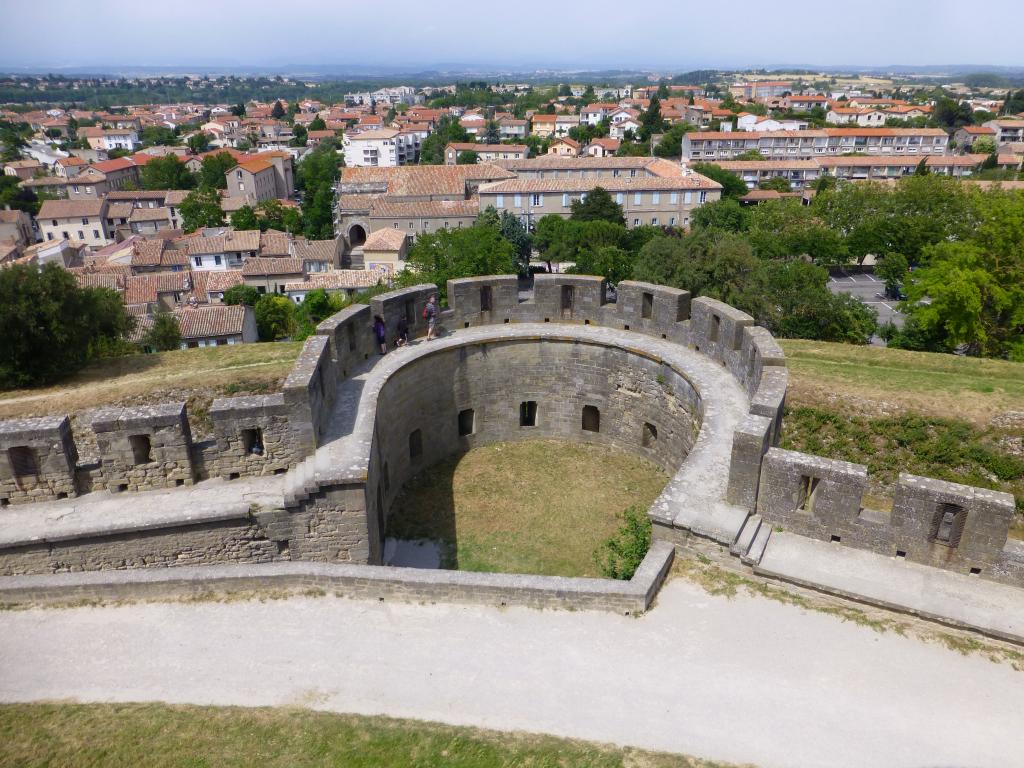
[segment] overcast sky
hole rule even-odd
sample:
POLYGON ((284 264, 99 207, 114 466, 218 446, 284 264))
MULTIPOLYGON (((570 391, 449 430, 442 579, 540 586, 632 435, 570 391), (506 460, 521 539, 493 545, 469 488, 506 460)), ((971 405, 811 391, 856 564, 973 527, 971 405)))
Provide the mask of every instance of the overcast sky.
POLYGON ((692 68, 794 65, 981 64, 1024 66, 1024 4, 1019 0, 991 0, 973 5, 949 0, 673 0, 560 0, 515 0, 499 3, 462 0, 190 0, 122 2, 103 0, 0 0, 0 27, 4 28, 0 66, 52 70, 65 66, 257 66, 308 65, 427 66, 443 63, 484 67, 503 66, 523 70, 546 67, 688 69, 692 68))

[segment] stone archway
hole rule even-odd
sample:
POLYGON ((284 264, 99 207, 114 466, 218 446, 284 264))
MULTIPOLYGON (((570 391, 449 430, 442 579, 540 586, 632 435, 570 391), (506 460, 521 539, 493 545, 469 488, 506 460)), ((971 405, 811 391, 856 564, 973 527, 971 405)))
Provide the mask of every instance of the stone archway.
POLYGON ((353 248, 362 246, 366 242, 367 234, 363 226, 359 224, 354 224, 349 228, 347 237, 350 245, 353 248))

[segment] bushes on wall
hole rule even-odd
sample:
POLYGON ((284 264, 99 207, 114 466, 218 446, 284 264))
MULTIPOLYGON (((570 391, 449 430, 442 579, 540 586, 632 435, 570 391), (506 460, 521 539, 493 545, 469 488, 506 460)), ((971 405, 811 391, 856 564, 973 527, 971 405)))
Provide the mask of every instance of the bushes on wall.
POLYGON ((623 521, 618 531, 601 545, 595 553, 595 561, 603 575, 608 578, 623 580, 631 579, 650 548, 652 533, 651 522, 644 509, 633 506, 626 509, 622 515, 623 521))

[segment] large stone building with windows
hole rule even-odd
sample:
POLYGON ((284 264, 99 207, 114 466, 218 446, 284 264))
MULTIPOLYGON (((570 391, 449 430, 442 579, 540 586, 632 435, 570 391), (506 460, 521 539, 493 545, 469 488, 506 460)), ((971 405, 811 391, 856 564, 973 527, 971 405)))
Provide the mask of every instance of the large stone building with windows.
POLYGON ((384 228, 399 230, 411 238, 441 229, 471 226, 480 211, 490 207, 514 213, 531 229, 543 215, 570 216, 572 202, 581 199, 597 185, 607 189, 623 208, 628 226, 689 226, 692 210, 721 196, 720 184, 677 164, 655 157, 560 157, 551 155, 533 159, 507 160, 459 166, 422 166, 402 168, 345 168, 341 176, 337 210, 337 230, 345 239, 347 265, 362 263, 362 246, 370 234, 384 228))
POLYGON ((793 159, 809 159, 817 157, 855 153, 895 156, 943 155, 948 152, 949 137, 944 130, 932 128, 831 128, 816 130, 749 132, 690 132, 683 136, 682 157, 690 161, 713 162, 732 159, 749 152, 755 152, 770 160, 793 159))

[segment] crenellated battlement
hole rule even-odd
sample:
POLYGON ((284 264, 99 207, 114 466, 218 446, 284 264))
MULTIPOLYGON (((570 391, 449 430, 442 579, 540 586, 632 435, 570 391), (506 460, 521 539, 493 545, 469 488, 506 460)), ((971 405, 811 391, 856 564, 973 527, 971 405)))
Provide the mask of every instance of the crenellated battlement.
MULTIPOLYGON (((379 359, 371 328, 374 315, 383 317, 391 341, 403 319, 414 339, 426 334, 423 308, 436 288, 428 283, 379 294, 367 305, 353 305, 322 322, 305 343, 279 394, 215 399, 209 412, 215 439, 195 444, 184 402, 141 408, 104 408, 93 417, 100 461, 80 466, 68 417, 0 422, 0 502, 9 507, 93 495, 204 486, 206 480, 236 481, 284 475, 282 496, 255 523, 245 521, 244 537, 264 536, 277 547, 253 547, 248 537, 240 550, 265 558, 377 563, 388 506, 415 463, 395 452, 412 450, 413 435, 386 434, 376 416, 377 397, 386 397, 390 408, 411 408, 416 396, 389 394, 387 382, 425 365, 456 366, 482 349, 502 350, 525 371, 554 387, 580 363, 578 355, 543 357, 560 344, 599 345, 625 353, 604 363, 588 362, 588 371, 606 364, 619 392, 591 394, 594 409, 605 412, 600 438, 679 470, 652 511, 656 536, 685 546, 690 539, 712 540, 755 564, 775 530, 1024 587, 1024 549, 1006 538, 1014 513, 1013 498, 1006 494, 901 474, 892 512, 865 509, 863 498, 869 483, 865 467, 778 449, 789 376, 784 353, 771 334, 745 313, 719 301, 669 287, 633 281, 619 283, 614 299, 600 276, 538 274, 531 293, 521 294, 516 276, 500 275, 450 280, 447 285, 448 307, 439 314, 447 341, 420 348, 406 364, 401 354, 379 359), (744 404, 721 433, 712 371, 731 377, 744 404), (659 410, 643 409, 652 404, 689 416, 675 422, 657 447, 659 410), (631 410, 624 392, 644 398, 645 407, 631 410), (557 333, 558 326, 590 326, 585 332, 557 333), (689 366, 698 352, 707 373, 689 366), (356 447, 339 453, 351 434, 356 447)), ((454 399, 435 392, 439 422, 430 426, 440 443, 423 447, 429 461, 487 439, 518 439, 518 393, 496 373, 478 393, 461 379, 446 385, 457 389, 454 399), (469 439, 447 421, 468 411, 486 429, 469 439)), ((562 396, 544 428, 574 439, 597 439, 576 411, 583 402, 562 396)), ((404 431, 410 414, 389 412, 404 431)))

